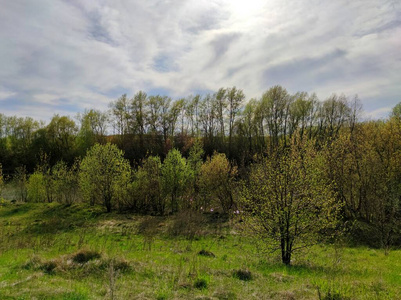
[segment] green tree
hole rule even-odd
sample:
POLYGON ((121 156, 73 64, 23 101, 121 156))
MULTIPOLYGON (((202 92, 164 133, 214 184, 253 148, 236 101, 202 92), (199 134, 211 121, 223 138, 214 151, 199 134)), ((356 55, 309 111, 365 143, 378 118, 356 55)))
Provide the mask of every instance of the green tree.
POLYGON ((56 200, 61 203, 66 203, 64 204, 70 205, 78 200, 79 194, 78 174, 79 168, 79 164, 77 160, 70 169, 65 162, 59 161, 52 169, 52 174, 54 185, 54 191, 56 196, 56 200))
POLYGON ((96 200, 101 200, 109 213, 112 210, 113 204, 118 204, 119 199, 124 196, 124 191, 128 190, 128 185, 130 181, 131 171, 129 163, 123 156, 123 152, 116 147, 118 146, 108 143, 104 145, 96 144, 90 149, 85 157, 82 161, 80 168, 79 179, 80 186, 84 197, 93 205, 96 200))
POLYGON ((142 161, 142 165, 134 175, 134 179, 132 185, 132 197, 133 201, 130 206, 142 212, 146 213, 153 212, 162 215, 165 213, 166 205, 165 197, 162 197, 161 168, 162 166, 160 157, 156 156, 150 156, 142 161))
POLYGON ((307 144, 300 147, 291 146, 291 148, 281 149, 273 153, 273 155, 252 166, 249 179, 245 185, 241 194, 241 201, 245 222, 257 233, 259 238, 271 246, 273 250, 280 250, 283 263, 289 265, 294 251, 311 245, 316 242, 319 232, 333 227, 336 223, 340 208, 332 192, 332 186, 325 178, 322 166, 324 165, 323 157, 314 151, 311 145, 307 144))
POLYGON ((34 173, 29 176, 27 188, 27 198, 29 202, 45 202, 47 199, 46 186, 44 177, 43 173, 39 171, 35 171, 34 173))
POLYGON ((182 204, 180 201, 184 195, 188 188, 189 179, 191 178, 191 171, 187 164, 186 159, 182 157, 181 153, 176 149, 171 149, 168 154, 166 158, 163 163, 161 171, 162 177, 162 183, 164 194, 166 197, 170 198, 170 207, 172 212, 177 212, 182 204))
POLYGON ((212 158, 208 158, 206 162, 201 166, 199 182, 202 196, 204 200, 203 206, 205 210, 208 209, 211 204, 211 198, 218 203, 214 203, 220 206, 225 213, 228 213, 234 206, 234 180, 237 173, 237 168, 231 166, 225 154, 215 153, 212 158))
POLYGON ((392 117, 399 118, 397 119, 401 120, 401 102, 399 103, 393 107, 392 111, 390 115, 392 117))
POLYGON ((49 124, 46 128, 46 136, 49 142, 50 147, 51 151, 51 157, 56 161, 62 159, 68 162, 72 162, 75 151, 75 146, 76 136, 78 129, 75 123, 71 118, 67 116, 63 116, 55 115, 49 124))
POLYGON ((96 142, 100 143, 104 143, 106 134, 108 117, 106 113, 100 111, 100 110, 91 109, 89 110, 85 110, 84 113, 78 115, 77 117, 81 124, 80 129, 78 133, 78 143, 81 149, 81 153, 85 153, 87 149, 93 146, 96 142))
POLYGON ((241 105, 245 98, 245 96, 242 90, 238 89, 235 87, 226 90, 227 96, 226 94, 227 100, 229 119, 229 155, 231 158, 232 152, 232 140, 234 132, 234 127, 236 119, 237 116, 240 111, 241 105))

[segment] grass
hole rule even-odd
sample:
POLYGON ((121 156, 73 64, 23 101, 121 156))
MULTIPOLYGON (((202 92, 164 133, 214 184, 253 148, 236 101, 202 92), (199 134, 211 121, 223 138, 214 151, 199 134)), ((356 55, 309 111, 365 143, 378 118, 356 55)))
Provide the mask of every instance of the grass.
POLYGON ((216 222, 214 215, 197 216, 203 226, 193 231, 175 217, 145 217, 129 214, 103 213, 103 207, 90 207, 80 204, 65 206, 58 204, 7 204, 0 206, 0 299, 247 299, 401 299, 401 250, 392 250, 388 256, 381 250, 359 247, 334 247, 330 245, 318 245, 300 256, 295 256, 293 266, 287 267, 281 264, 276 254, 261 254, 252 239, 235 233, 235 221, 216 222))

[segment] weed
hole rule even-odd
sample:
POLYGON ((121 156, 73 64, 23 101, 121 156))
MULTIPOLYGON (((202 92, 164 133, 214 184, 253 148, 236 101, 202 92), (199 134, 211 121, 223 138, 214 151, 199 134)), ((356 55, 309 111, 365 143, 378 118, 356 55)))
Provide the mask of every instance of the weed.
POLYGON ((233 277, 239 279, 239 280, 248 281, 252 279, 252 275, 250 271, 246 269, 238 269, 233 272, 233 277))
POLYGON ((215 257, 215 254, 209 251, 202 249, 202 250, 198 252, 198 255, 209 257, 215 257))
POLYGON ((181 236, 186 238, 192 240, 196 239, 204 235, 203 229, 206 224, 206 220, 204 216, 200 213, 191 210, 185 211, 180 212, 175 216, 173 221, 171 225, 168 229, 169 236, 181 236))
POLYGON ((56 269, 58 265, 56 261, 52 260, 52 261, 45 262, 41 265, 41 269, 42 269, 44 273, 51 275, 54 274, 55 270, 56 269))
POLYGON ((197 278, 194 283, 194 287, 198 289, 206 289, 208 286, 208 282, 205 278, 201 277, 202 278, 197 278))
POLYGON ((82 250, 72 256, 72 258, 73 262, 82 264, 87 262, 91 260, 97 259, 101 257, 101 254, 95 251, 87 250, 82 250))

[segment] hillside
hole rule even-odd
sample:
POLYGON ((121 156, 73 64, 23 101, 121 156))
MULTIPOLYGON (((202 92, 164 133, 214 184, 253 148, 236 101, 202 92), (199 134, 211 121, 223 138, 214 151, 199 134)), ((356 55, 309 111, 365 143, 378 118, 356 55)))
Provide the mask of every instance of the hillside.
POLYGON ((13 204, 3 200, 0 211, 0 299, 319 299, 319 293, 321 299, 396 299, 401 297, 401 250, 395 250, 386 255, 383 250, 322 244, 314 247, 309 251, 296 256, 291 267, 283 265, 275 254, 260 252, 253 238, 238 233, 241 229, 239 220, 229 220, 220 214, 199 214, 183 212, 174 216, 158 217, 127 214, 104 213, 104 207, 91 207, 81 204, 69 206, 57 204, 13 204))

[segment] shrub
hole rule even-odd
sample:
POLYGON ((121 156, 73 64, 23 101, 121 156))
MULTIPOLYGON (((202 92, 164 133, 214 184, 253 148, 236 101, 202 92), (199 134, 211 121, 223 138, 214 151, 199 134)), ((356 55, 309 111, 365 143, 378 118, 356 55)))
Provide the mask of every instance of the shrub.
POLYGON ((235 270, 233 273, 233 277, 234 277, 240 280, 247 281, 251 280, 252 279, 252 275, 250 271, 246 269, 238 269, 240 270, 235 270))
POLYGON ((91 260, 97 259, 101 257, 101 254, 95 251, 87 250, 82 250, 75 254, 74 254, 72 258, 73 262, 82 264, 87 262, 91 260))
POLYGON ((42 264, 41 269, 42 269, 44 273, 49 274, 54 274, 54 270, 57 268, 57 264, 56 261, 52 261, 54 260, 50 261, 49 261, 42 264))
POLYGON ((204 276, 200 277, 199 277, 195 280, 194 285, 194 287, 198 289, 207 289, 210 279, 204 276))
POLYGON ((34 173, 29 177, 27 191, 27 197, 30 202, 44 202, 47 198, 46 194, 46 190, 44 177, 42 173, 37 171, 34 173))

